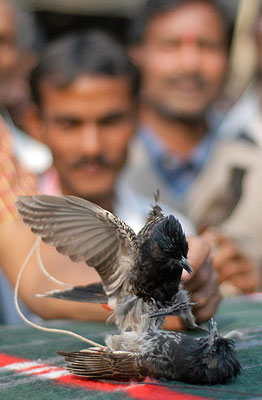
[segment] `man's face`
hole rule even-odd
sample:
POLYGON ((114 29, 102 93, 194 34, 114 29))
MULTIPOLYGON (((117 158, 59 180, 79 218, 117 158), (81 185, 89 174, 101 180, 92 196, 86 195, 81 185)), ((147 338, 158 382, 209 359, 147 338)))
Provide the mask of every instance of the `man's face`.
POLYGON ((3 78, 10 75, 10 71, 14 70, 17 64, 19 53, 17 49, 16 42, 16 37, 17 33, 16 28, 16 23, 13 11, 6 1, 0 0, 1 13, 0 14, 0 73, 0 77, 3 78))
POLYGON ((31 60, 32 54, 28 51, 23 51, 19 48, 18 39, 17 23, 15 13, 11 5, 8 0, 0 0, 0 106, 15 106, 23 102, 28 99, 29 95, 28 85, 26 79, 33 60, 31 60))
POLYGON ((224 81, 228 58, 225 29, 219 14, 212 6, 201 1, 191 2, 180 5, 176 8, 152 18, 148 23, 142 44, 133 52, 134 58, 142 72, 142 93, 147 102, 174 119, 178 116, 185 118, 203 115, 207 108, 218 95, 224 81))
POLYGON ((9 98, 9 94, 13 86, 10 89, 10 84, 18 65, 19 53, 16 42, 17 31, 16 30, 16 23, 14 15, 12 9, 5 0, 0 0, 0 10, 1 8, 0 17, 0 105, 5 105, 6 101, 6 98, 9 98))
POLYGON ((130 85, 126 78, 120 78, 83 76, 78 78, 69 86, 65 88, 56 88, 47 82, 40 85, 42 139, 50 148, 53 154, 54 164, 58 172, 61 181, 63 194, 71 194, 80 196, 91 200, 110 193, 117 177, 125 162, 128 143, 135 129, 134 103, 130 91, 130 85))

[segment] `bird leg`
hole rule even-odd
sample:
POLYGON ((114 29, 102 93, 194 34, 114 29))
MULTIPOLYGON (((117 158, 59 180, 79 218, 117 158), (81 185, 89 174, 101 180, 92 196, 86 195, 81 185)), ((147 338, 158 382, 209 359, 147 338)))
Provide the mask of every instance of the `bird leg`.
POLYGON ((196 304, 198 303, 194 302, 190 302, 184 301, 186 302, 172 304, 172 305, 162 308, 155 312, 151 314, 150 315, 151 318, 160 317, 158 316, 167 315, 178 315, 183 311, 190 309, 196 304))

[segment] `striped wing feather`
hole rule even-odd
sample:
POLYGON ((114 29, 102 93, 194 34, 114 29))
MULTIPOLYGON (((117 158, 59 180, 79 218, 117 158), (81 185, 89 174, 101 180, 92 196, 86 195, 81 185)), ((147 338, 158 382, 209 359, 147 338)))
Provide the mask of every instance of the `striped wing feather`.
POLYGON ((138 354, 124 351, 117 351, 113 352, 96 350, 91 348, 80 352, 71 352, 57 351, 57 353, 65 357, 65 361, 68 361, 67 368, 68 370, 75 375, 85 377, 89 379, 100 380, 104 379, 128 381, 132 379, 138 380, 142 380, 146 377, 141 372, 139 358, 138 354))
POLYGON ((121 256, 129 256, 131 269, 137 255, 137 238, 133 230, 120 219, 102 208, 86 200, 72 196, 66 196, 60 197, 44 195, 37 195, 33 196, 21 196, 16 204, 20 214, 22 215, 24 222, 30 226, 32 231, 40 236, 44 242, 56 247, 59 252, 70 257, 74 261, 84 261, 90 266, 95 268, 99 274, 103 282, 106 292, 111 292, 119 288, 126 278, 126 272, 125 268, 121 268, 120 261, 121 256))
POLYGON ((103 286, 101 282, 97 282, 84 286, 75 286, 72 288, 61 291, 59 290, 53 290, 37 296, 40 297, 48 297, 68 300, 82 302, 89 302, 99 304, 107 304, 108 300, 108 297, 104 291, 103 286))

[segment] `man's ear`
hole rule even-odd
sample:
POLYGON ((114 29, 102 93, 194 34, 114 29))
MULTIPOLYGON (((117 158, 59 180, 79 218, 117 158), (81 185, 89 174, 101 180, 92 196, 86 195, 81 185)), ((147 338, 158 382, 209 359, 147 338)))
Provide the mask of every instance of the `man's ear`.
POLYGON ((30 135, 35 139, 39 141, 44 143, 44 132, 43 122, 41 118, 40 111, 37 106, 33 103, 30 104, 25 112, 26 113, 25 118, 25 124, 26 132, 30 135))

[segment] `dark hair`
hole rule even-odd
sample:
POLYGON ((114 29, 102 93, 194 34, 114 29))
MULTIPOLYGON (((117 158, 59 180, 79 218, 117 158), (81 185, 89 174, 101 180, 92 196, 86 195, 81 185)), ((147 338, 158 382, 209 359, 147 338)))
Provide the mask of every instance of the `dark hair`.
POLYGON ((124 49, 112 38, 108 34, 97 31, 92 31, 83 33, 73 33, 66 35, 47 46, 40 56, 39 63, 33 70, 30 77, 30 82, 32 97, 36 104, 41 105, 40 83, 47 80, 56 87, 66 87, 72 83, 76 78, 83 75, 116 77, 125 76, 130 82, 130 86, 132 95, 136 95, 138 90, 138 77, 136 69, 130 62, 124 49))
MULTIPOLYGON (((138 11, 137 15, 132 19, 129 27, 128 34, 128 40, 129 44, 138 44, 142 42, 145 31, 149 22, 153 17, 166 12, 175 8, 183 5, 187 2, 193 2, 196 0, 147 0, 138 11)), ((225 8, 215 0, 201 0, 207 2, 208 4, 212 4, 219 13, 224 24, 227 38, 227 45, 229 49, 232 37, 233 29, 233 23, 230 19, 229 15, 225 8)))

